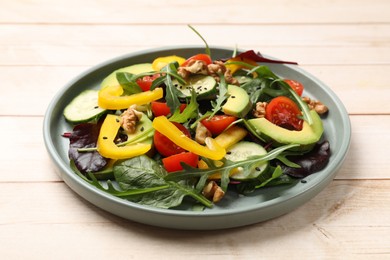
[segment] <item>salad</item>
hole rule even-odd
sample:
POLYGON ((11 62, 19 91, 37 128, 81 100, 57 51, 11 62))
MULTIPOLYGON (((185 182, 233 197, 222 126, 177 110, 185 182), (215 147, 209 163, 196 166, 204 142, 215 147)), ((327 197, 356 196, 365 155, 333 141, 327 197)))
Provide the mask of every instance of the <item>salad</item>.
POLYGON ((322 169, 327 165, 330 155, 330 143, 323 138, 322 115, 328 113, 328 108, 319 101, 305 96, 304 86, 295 79, 284 79, 273 73, 264 63, 293 63, 284 61, 268 59, 252 50, 214 61, 206 43, 206 51, 190 57, 182 57, 175 55, 160 57, 145 63, 131 64, 105 75, 99 90, 86 90, 74 98, 64 109, 64 116, 73 130, 62 135, 69 139, 69 154, 70 164, 75 173, 92 185, 114 196, 145 205, 163 208, 175 208, 185 203, 210 208, 224 199, 226 193, 233 191, 246 195, 263 188, 279 185, 292 185, 301 179, 322 169))

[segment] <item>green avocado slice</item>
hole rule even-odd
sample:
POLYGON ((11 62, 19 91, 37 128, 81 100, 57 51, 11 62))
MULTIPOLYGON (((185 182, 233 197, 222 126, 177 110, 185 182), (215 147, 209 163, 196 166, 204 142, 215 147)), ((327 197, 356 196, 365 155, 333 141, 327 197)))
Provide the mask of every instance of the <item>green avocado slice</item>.
POLYGON ((232 85, 228 85, 227 91, 229 95, 229 96, 226 102, 222 107, 222 110, 225 114, 235 116, 241 118, 245 117, 247 113, 251 110, 252 104, 250 100, 250 98, 246 91, 242 88, 238 86, 232 85))
POLYGON ((273 141, 274 145, 295 144, 301 144, 300 150, 310 149, 314 144, 318 142, 321 138, 324 130, 322 121, 319 115, 312 109, 310 112, 313 120, 313 124, 309 125, 306 121, 303 122, 303 126, 302 130, 298 131, 294 130, 289 130, 276 125, 264 118, 260 118, 252 119, 248 120, 248 124, 250 125, 251 131, 255 131, 254 135, 256 134, 263 138, 267 141, 273 141))

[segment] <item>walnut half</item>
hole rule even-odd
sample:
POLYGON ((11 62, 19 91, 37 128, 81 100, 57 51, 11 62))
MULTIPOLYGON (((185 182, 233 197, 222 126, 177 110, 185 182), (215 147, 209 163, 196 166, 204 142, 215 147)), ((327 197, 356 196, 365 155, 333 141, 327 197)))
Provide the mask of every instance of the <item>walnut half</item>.
POLYGON ((123 129, 128 133, 134 133, 135 129, 136 129, 136 125, 141 118, 143 114, 143 113, 136 110, 136 105, 131 105, 126 111, 122 113, 121 118, 121 122, 120 122, 123 129))
POLYGON ((195 140, 200 144, 205 144, 205 139, 212 136, 211 132, 201 123, 200 122, 197 124, 195 136, 195 140))
POLYGON ((224 75, 226 83, 228 84, 239 85, 238 80, 235 78, 233 76, 230 70, 226 68, 226 67, 222 61, 214 61, 213 63, 208 65, 207 68, 208 75, 213 76, 217 82, 220 82, 220 75, 224 75))
POLYGON ((317 100, 313 100, 308 97, 303 97, 302 100, 307 103, 310 110, 314 109, 319 115, 322 115, 328 112, 328 107, 321 102, 317 100))
POLYGON ((224 197, 225 193, 219 185, 214 181, 210 181, 204 188, 202 192, 202 193, 206 198, 211 199, 215 203, 219 202, 223 197, 224 197))
POLYGON ((267 102, 257 102, 255 108, 254 110, 253 108, 253 116, 257 118, 261 118, 265 117, 266 111, 267 102))

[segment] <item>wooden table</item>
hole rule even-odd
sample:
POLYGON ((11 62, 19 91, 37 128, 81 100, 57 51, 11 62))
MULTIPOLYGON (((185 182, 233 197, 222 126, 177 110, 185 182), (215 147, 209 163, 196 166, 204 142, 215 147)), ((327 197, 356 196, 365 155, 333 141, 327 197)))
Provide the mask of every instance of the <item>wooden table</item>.
POLYGON ((241 1, 181 1, 177 0, 143 1, 97 1, 1 0, 0 5, 0 117, 2 150, 0 160, 0 255, 2 259, 184 259, 222 258, 227 259, 350 259, 390 259, 390 162, 389 157, 390 131, 390 0, 304 1, 245 0, 241 1), (287 215, 255 225, 219 231, 182 231, 157 228, 121 219, 96 207, 85 201, 68 188, 58 176, 45 149, 42 134, 42 123, 47 106, 55 94, 72 78, 94 65, 116 56, 153 47, 186 44, 203 44, 185 24, 193 24, 210 44, 259 50, 263 53, 287 60, 299 61, 301 67, 319 78, 333 89, 347 107, 352 125, 352 138, 351 149, 343 166, 332 183, 310 201, 287 215))

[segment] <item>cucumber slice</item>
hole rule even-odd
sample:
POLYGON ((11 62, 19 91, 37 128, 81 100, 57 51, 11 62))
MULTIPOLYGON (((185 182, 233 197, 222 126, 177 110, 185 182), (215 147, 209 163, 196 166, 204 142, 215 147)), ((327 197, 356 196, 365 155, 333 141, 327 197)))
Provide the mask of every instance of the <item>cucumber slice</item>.
POLYGON ((216 90, 217 83, 215 79, 211 76, 203 75, 193 75, 195 76, 190 76, 185 85, 181 84, 176 80, 172 81, 173 85, 187 98, 190 98, 192 89, 195 90, 195 91, 197 95, 197 99, 209 99, 214 98, 217 93, 217 88, 216 90))
MULTIPOLYGON (((227 153, 225 158, 232 161, 241 161, 245 160, 249 157, 255 155, 262 155, 268 153, 261 145, 251 142, 246 141, 242 141, 233 145, 227 149, 227 153)), ((262 174, 266 170, 268 166, 268 162, 264 162, 256 166, 255 168, 245 172, 241 171, 231 175, 231 179, 242 181, 256 178, 262 174)))
POLYGON ((65 108, 63 113, 66 120, 72 123, 83 123, 91 121, 97 119, 108 110, 98 107, 98 90, 85 90, 73 99, 65 108))

